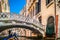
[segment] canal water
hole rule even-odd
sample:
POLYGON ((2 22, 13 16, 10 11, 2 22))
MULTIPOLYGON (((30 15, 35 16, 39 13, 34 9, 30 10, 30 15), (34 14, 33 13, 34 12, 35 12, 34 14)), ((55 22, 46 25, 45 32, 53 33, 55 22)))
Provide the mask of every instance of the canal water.
POLYGON ((54 39, 47 39, 35 38, 31 38, 19 37, 19 40, 56 40, 54 39))
MULTIPOLYGON (((29 37, 18 37, 17 36, 18 40, 43 40, 41 38, 29 37)), ((0 40, 3 40, 7 38, 8 37, 0 37, 0 40)), ((16 39, 13 39, 17 37, 12 37, 7 40, 14 40, 16 39)))
MULTIPOLYGON (((22 37, 18 37, 18 40, 56 40, 54 39, 49 39, 37 38, 32 38, 22 37)), ((7 40, 14 40, 16 39, 10 38, 7 40)), ((3 38, 1 39, 0 37, 0 40, 3 40, 3 38)))
POLYGON ((42 39, 30 38, 22 37, 17 38, 20 40, 42 40, 42 39))

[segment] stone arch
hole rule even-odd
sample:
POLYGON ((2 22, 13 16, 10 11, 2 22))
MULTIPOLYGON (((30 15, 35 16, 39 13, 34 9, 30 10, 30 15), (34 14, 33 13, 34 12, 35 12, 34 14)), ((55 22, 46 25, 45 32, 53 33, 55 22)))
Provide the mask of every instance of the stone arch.
POLYGON ((8 25, 6 26, 0 26, 0 32, 1 32, 7 29, 14 28, 23 28, 28 29, 32 31, 38 33, 42 33, 38 31, 40 30, 34 29, 34 28, 23 25, 8 25))
POLYGON ((36 36, 40 36, 43 37, 42 31, 41 33, 39 30, 38 30, 34 28, 26 26, 27 25, 9 25, 5 26, 0 26, 0 32, 4 32, 2 31, 12 28, 23 28, 31 30, 33 32, 39 34, 36 36))

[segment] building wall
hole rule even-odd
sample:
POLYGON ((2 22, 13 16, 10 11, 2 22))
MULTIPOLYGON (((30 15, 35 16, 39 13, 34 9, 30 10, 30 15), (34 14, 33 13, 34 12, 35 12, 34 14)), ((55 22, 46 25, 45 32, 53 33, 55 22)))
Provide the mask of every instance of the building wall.
MULTIPOLYGON (((33 17, 35 14, 35 4, 37 0, 26 0, 26 4, 24 8, 22 10, 20 14, 21 14, 27 17, 33 18, 33 17), (25 10, 25 11, 24 12, 24 10, 25 10)), ((36 34, 31 32, 30 30, 27 31, 26 29, 26 36, 36 36, 36 34)))
MULTIPOLYGON (((41 20, 42 20, 42 23, 41 24, 42 24, 44 29, 45 29, 45 32, 46 32, 46 25, 47 25, 47 21, 50 16, 53 16, 55 18, 55 7, 54 6, 56 6, 54 5, 54 0, 51 1, 48 5, 46 5, 46 0, 41 0, 41 11, 39 13, 36 14, 36 4, 38 1, 36 0, 35 2, 33 2, 33 4, 29 7, 28 11, 31 18, 33 17, 34 18, 37 19, 39 21, 39 19, 38 19, 41 16, 42 17, 41 20), (34 10, 34 13, 32 12, 34 10), (34 6, 34 9, 33 9, 34 6), (33 14, 34 14, 34 15, 33 14)), ((31 4, 31 3, 30 3, 31 4)))
POLYGON ((48 18, 51 16, 55 17, 55 13, 54 6, 54 1, 50 2, 46 7, 46 0, 41 0, 42 4, 41 2, 41 12, 42 20, 41 18, 42 22, 42 25, 45 25, 43 26, 45 30, 46 33, 46 29, 48 18))
MULTIPOLYGON (((27 17, 29 15, 30 18, 36 18, 34 16, 36 12, 34 11, 36 11, 35 6, 37 5, 35 5, 37 1, 38 0, 27 0, 27 17)), ((31 35, 32 36, 36 36, 38 35, 32 32, 31 35)))
POLYGON ((10 12, 10 9, 8 0, 1 0, 1 4, 2 12, 10 12))
MULTIPOLYGON (((34 1, 29 0, 25 0, 27 1, 26 8, 27 6, 27 12, 26 16, 28 16, 28 15, 32 18, 34 18, 38 20, 39 21, 38 17, 39 19, 40 15, 42 17, 41 20, 42 20, 41 23, 42 24, 44 29, 45 29, 45 32, 46 32, 47 21, 50 16, 53 16, 55 20, 55 9, 54 0, 52 0, 47 6, 46 4, 46 0, 41 0, 41 11, 40 12, 36 14, 36 9, 37 11, 36 6, 36 2, 37 4, 38 0, 32 0, 34 1)), ((43 32, 44 35, 45 37, 45 33, 44 34, 43 32)), ((55 21, 54 20, 54 22, 55 22, 55 21)))
POLYGON ((26 4, 23 9, 20 11, 20 15, 26 16, 26 12, 27 8, 26 10, 26 4))
POLYGON ((57 30, 56 29, 57 35, 57 37, 60 38, 60 9, 59 5, 60 5, 58 2, 58 0, 56 0, 56 22, 57 22, 56 26, 57 30))
POLYGON ((55 10, 54 10, 54 1, 51 2, 52 4, 51 5, 49 4, 46 6, 46 0, 41 0, 42 3, 41 3, 41 14, 42 14, 41 16, 42 16, 42 24, 45 25, 46 28, 46 25, 47 25, 47 21, 50 16, 53 16, 54 17, 55 16, 55 13, 54 12, 55 10), (50 5, 50 6, 49 5, 50 5), (48 7, 49 6, 49 7, 48 7))
POLYGON ((27 8, 28 13, 27 13, 32 19, 35 14, 35 12, 33 11, 35 11, 34 8, 35 10, 35 6, 36 0, 33 0, 29 1, 27 0, 27 8))
POLYGON ((20 15, 24 15, 24 10, 23 9, 20 11, 20 15))
POLYGON ((30 35, 31 31, 27 29, 26 30, 26 36, 29 37, 31 36, 31 33, 30 35))

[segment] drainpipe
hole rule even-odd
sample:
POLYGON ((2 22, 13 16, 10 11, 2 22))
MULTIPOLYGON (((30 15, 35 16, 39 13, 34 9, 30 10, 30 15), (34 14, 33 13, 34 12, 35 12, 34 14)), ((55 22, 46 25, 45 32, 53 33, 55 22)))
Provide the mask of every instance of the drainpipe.
MULTIPOLYGON (((56 32, 56 0, 54 0, 54 6, 55 18, 55 34, 56 32)), ((55 40, 57 39, 57 33, 55 36, 55 40)))

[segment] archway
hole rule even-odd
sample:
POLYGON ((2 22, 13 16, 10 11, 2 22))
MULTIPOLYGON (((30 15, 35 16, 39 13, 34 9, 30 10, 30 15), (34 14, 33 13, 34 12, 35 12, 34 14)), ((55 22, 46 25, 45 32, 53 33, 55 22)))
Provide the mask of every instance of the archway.
MULTIPOLYGON (((37 30, 33 28, 27 26, 21 25, 9 25, 7 26, 0 26, 0 32, 2 32, 7 29, 14 28, 21 28, 28 29, 34 32, 34 33, 38 33, 37 35, 37 37, 39 33, 41 37, 43 36, 42 33, 41 33, 37 30), (2 28, 2 29, 1 30, 1 28, 2 28)), ((23 34, 22 31, 21 34, 23 34)), ((20 31, 21 31, 21 30, 20 29, 20 31)))
POLYGON ((0 32, 1 32, 7 29, 14 28, 23 28, 28 29, 34 32, 39 33, 41 33, 39 31, 31 27, 29 27, 25 25, 8 25, 6 26, 0 26, 0 32))
POLYGON ((53 36, 55 32, 54 23, 54 17, 52 16, 50 16, 47 21, 46 32, 46 36, 51 37, 53 36))

